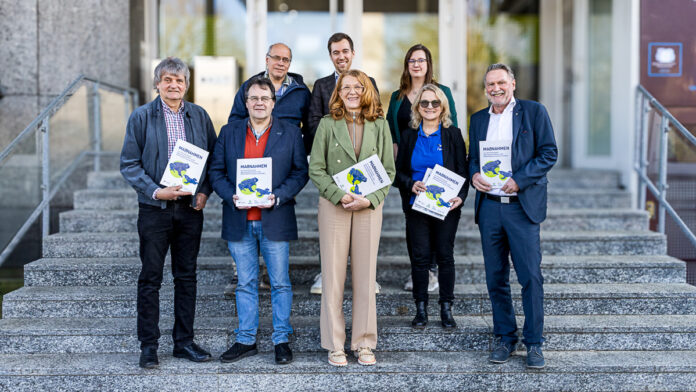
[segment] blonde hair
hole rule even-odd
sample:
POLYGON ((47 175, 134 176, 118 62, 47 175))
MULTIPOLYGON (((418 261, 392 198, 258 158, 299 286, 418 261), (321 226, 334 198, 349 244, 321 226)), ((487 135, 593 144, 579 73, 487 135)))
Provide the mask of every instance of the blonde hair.
POLYGON ((422 96, 425 91, 432 91, 440 102, 440 107, 442 110, 439 117, 439 121, 442 123, 442 128, 449 128, 452 124, 451 115, 448 100, 444 92, 439 87, 434 84, 425 84, 419 91, 411 107, 411 119, 408 126, 417 130, 422 121, 422 117, 418 111, 418 107, 422 96))
POLYGON ((337 80, 336 86, 331 96, 329 104, 329 110, 331 115, 334 120, 339 120, 345 117, 347 111, 343 101, 340 97, 339 92, 343 85, 343 81, 346 76, 350 76, 355 77, 364 88, 363 93, 360 98, 360 120, 367 121, 374 121, 379 117, 383 117, 384 115, 380 99, 371 81, 367 75, 360 70, 351 69, 342 73, 337 80))

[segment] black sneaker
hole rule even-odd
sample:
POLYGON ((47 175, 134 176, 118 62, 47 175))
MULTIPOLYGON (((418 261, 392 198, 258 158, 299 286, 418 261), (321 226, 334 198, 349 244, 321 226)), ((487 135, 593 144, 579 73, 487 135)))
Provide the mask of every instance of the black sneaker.
POLYGON ((527 353, 526 364, 527 368, 534 369, 541 369, 545 367, 545 361, 542 350, 540 345, 531 345, 527 347, 527 353))
POLYGON ((225 352, 220 356, 220 361, 224 363, 230 363, 235 362, 243 358, 255 355, 258 353, 257 347, 255 343, 252 345, 247 345, 236 342, 225 352))
POLYGON ((516 351, 517 343, 513 343, 505 342, 501 340, 497 344, 489 356, 489 362, 498 363, 498 364, 507 362, 512 354, 516 351))

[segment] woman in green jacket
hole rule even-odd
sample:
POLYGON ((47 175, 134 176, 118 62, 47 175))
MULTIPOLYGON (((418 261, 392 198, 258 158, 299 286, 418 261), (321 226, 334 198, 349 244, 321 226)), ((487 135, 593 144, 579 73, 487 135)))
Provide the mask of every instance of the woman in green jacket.
POLYGON ((350 70, 340 75, 330 100, 329 106, 330 114, 320 120, 313 144, 310 160, 309 176, 320 192, 318 215, 322 280, 321 312, 320 316, 321 346, 329 351, 328 360, 332 366, 347 366, 347 358, 343 350, 346 336, 344 315, 342 309, 348 257, 350 254, 353 295, 351 348, 361 365, 372 365, 377 362, 373 351, 376 347, 377 335, 375 286, 376 282, 376 264, 382 221, 382 204, 391 186, 386 186, 365 196, 346 193, 332 180, 334 175, 376 154, 386 170, 390 183, 395 177, 395 168, 391 137, 377 93, 369 79, 362 71, 350 70))
MULTIPOLYGON (((410 128, 412 103, 423 86, 427 84, 434 84, 443 91, 449 103, 449 110, 453 127, 458 127, 457 116, 454 100, 449 88, 436 82, 433 77, 433 65, 431 52, 427 47, 421 44, 416 44, 408 50, 404 59, 404 68, 400 82, 400 88, 392 93, 386 118, 389 124, 392 138, 395 160, 397 155, 402 132, 410 128)), ((438 289, 437 265, 435 260, 433 260, 429 277, 428 291, 434 291, 438 289)), ((413 290, 413 283, 410 275, 403 288, 409 291, 413 290)), ((411 258, 411 249, 408 248, 409 257, 411 258)))
POLYGON ((386 118, 389 124, 392 138, 394 145, 394 155, 397 156, 398 145, 401 139, 401 132, 410 128, 409 123, 411 119, 411 106, 417 94, 424 85, 429 84, 434 84, 440 88, 445 94, 449 102, 449 109, 451 116, 453 126, 457 128, 457 115, 453 97, 448 87, 437 83, 433 77, 433 65, 431 52, 427 47, 421 44, 416 44, 408 50, 404 59, 404 69, 401 77, 399 89, 392 93, 390 100, 386 118))

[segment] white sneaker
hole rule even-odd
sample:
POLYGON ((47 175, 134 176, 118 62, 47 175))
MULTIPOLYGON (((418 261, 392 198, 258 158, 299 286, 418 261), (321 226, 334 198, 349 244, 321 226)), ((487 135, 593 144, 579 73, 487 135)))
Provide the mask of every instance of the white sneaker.
POLYGON ((375 355, 369 347, 362 347, 354 351, 354 355, 358 360, 358 364, 366 366, 376 365, 376 359, 375 355))
POLYGON ((322 293, 322 277, 321 273, 320 273, 315 276, 314 281, 310 289, 310 293, 313 294, 317 294, 321 295, 322 293))
POLYGON ((403 289, 406 291, 413 291, 413 282, 412 277, 410 274, 407 281, 406 281, 403 289))
POLYGON ((428 292, 432 292, 439 289, 438 274, 432 271, 429 271, 429 275, 428 292))
POLYGON ((381 290, 381 287, 379 283, 377 282, 375 282, 376 294, 379 294, 381 290))
POLYGON ((342 350, 338 350, 336 351, 329 351, 328 356, 328 361, 330 365, 338 367, 345 367, 347 364, 347 360, 345 352, 342 350))

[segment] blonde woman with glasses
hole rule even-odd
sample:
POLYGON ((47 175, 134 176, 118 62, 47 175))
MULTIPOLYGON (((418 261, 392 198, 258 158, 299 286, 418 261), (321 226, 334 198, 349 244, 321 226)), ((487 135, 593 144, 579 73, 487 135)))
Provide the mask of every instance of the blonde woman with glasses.
POLYGON ((394 185, 399 188, 402 201, 402 207, 406 217, 406 237, 410 255, 416 313, 412 323, 413 328, 424 328, 428 322, 428 296, 429 268, 434 254, 438 269, 440 315, 442 327, 450 329, 457 328, 452 313, 452 306, 454 299, 455 272, 453 251, 456 233, 461 213, 461 207, 467 195, 469 184, 468 179, 457 196, 446 202, 451 203, 450 210, 445 219, 441 220, 411 209, 416 196, 427 189, 423 180, 426 171, 438 164, 464 177, 468 177, 468 165, 466 153, 466 146, 459 128, 453 126, 450 116, 448 100, 444 92, 435 84, 427 84, 417 94, 411 107, 411 116, 410 127, 402 133, 396 165, 397 173, 394 185))
POLYGON ((330 114, 321 119, 317 130, 311 153, 309 175, 320 194, 318 212, 322 280, 321 314, 320 318, 321 346, 329 351, 328 360, 332 366, 347 366, 347 360, 344 348, 346 336, 343 303, 348 256, 351 261, 352 285, 352 337, 350 347, 361 365, 375 365, 376 358, 373 352, 377 344, 376 283, 376 265, 382 221, 382 205, 390 187, 385 187, 363 197, 349 194, 341 190, 331 177, 376 153, 392 182, 395 174, 391 135, 376 91, 369 79, 362 71, 348 70, 339 76, 329 104, 330 114))

